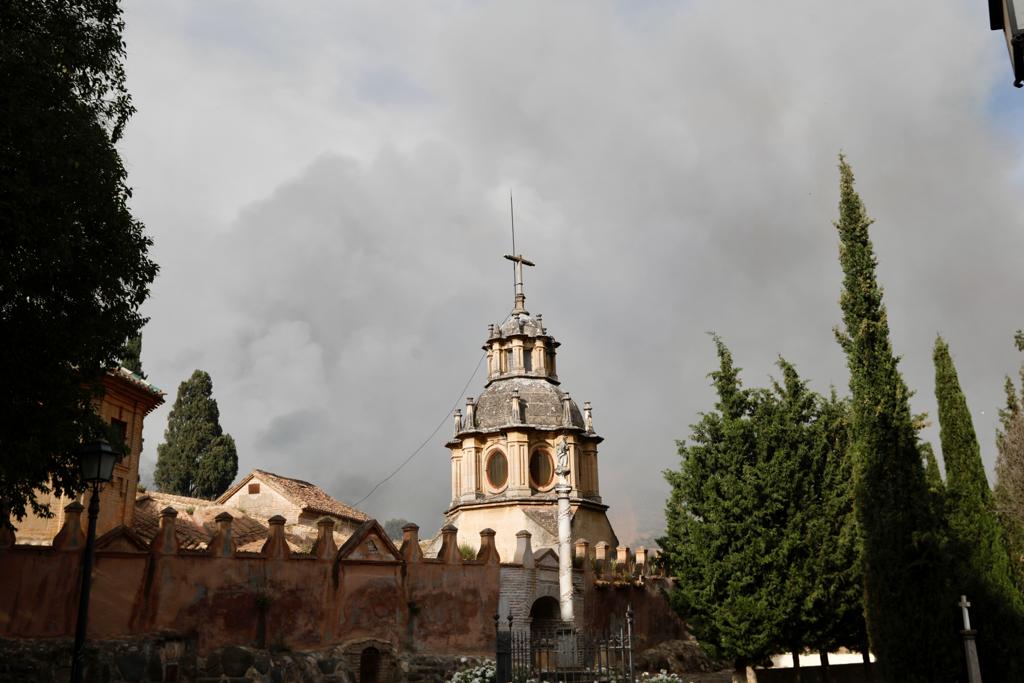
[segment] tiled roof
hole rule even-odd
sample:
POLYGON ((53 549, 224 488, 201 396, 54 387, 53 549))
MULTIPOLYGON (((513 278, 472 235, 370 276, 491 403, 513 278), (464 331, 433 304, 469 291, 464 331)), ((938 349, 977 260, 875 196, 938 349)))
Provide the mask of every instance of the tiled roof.
POLYGON ((172 503, 166 503, 156 499, 153 494, 143 494, 136 498, 132 529, 142 539, 150 544, 159 532, 159 511, 170 505, 180 512, 175 521, 175 531, 180 547, 186 549, 203 549, 212 537, 207 531, 193 522, 190 516, 185 513, 184 507, 180 508, 172 503))
POLYGON ((233 514, 232 534, 238 547, 257 542, 263 543, 267 536, 267 527, 255 519, 240 514, 237 509, 217 505, 211 501, 161 493, 145 493, 136 498, 133 531, 149 544, 159 531, 159 512, 168 505, 179 512, 175 522, 175 531, 180 547, 186 549, 204 549, 216 531, 215 516, 222 512, 227 511, 233 514))
POLYGON ((121 365, 108 371, 112 375, 120 378, 144 390, 161 398, 161 403, 165 394, 161 389, 121 365))
MULTIPOLYGON (((345 518, 361 522, 368 520, 370 516, 330 496, 317 485, 305 481, 286 477, 262 470, 256 469, 249 475, 258 477, 273 487, 304 511, 345 518)), ((224 500, 248 479, 244 479, 235 487, 219 499, 224 500)))

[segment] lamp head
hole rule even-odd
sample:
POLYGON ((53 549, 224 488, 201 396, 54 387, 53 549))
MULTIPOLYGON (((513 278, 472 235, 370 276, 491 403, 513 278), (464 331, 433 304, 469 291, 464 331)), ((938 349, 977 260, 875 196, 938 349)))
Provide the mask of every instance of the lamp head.
POLYGON ((105 440, 99 440, 85 443, 78 450, 79 461, 83 480, 91 484, 97 484, 106 483, 112 480, 114 466, 122 454, 105 440))

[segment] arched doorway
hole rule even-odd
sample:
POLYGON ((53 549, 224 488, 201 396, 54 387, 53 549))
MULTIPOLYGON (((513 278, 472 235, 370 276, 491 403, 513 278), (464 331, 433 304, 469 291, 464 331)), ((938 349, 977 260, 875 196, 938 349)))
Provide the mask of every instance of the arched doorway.
POLYGON ((537 599, 533 604, 530 611, 531 625, 531 630, 534 634, 541 635, 552 635, 561 624, 560 615, 560 606, 558 600, 550 596, 544 596, 537 599))
POLYGON ((361 654, 360 658, 359 675, 359 683, 378 683, 380 664, 380 651, 376 648, 371 646, 364 649, 361 654))

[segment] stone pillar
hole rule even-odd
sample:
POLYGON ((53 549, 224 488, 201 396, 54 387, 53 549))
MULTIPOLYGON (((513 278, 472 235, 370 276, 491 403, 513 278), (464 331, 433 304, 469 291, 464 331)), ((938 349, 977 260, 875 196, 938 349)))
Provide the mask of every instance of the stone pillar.
POLYGON ((178 511, 169 505, 160 511, 159 529, 150 546, 151 552, 162 555, 172 555, 177 553, 179 549, 179 545, 176 533, 176 519, 178 515, 178 511))
POLYGON ((584 417, 585 429, 587 433, 593 433, 593 428, 592 407, 590 401, 584 401, 584 417))
POLYGON ((510 411, 510 424, 518 425, 523 422, 522 406, 518 388, 514 388, 512 392, 510 411))
MULTIPOLYGON (((573 623, 572 547, 571 532, 571 513, 569 501, 570 494, 568 458, 559 454, 559 465, 556 470, 559 480, 556 489, 558 500, 559 567, 560 614, 562 621, 568 625, 573 623)), ((564 436, 558 450, 569 449, 564 436)))
POLYGON ((529 446, 529 437, 526 432, 514 431, 508 431, 506 435, 508 464, 509 464, 509 478, 507 496, 525 496, 530 494, 529 472, 528 468, 529 446))
POLYGON ((525 568, 534 568, 535 564, 531 543, 532 536, 528 530, 522 530, 516 533, 517 543, 515 553, 513 559, 513 563, 520 564, 525 568))
POLYGON ((463 444, 461 462, 461 483, 459 499, 467 501, 476 500, 481 489, 480 474, 480 465, 481 449, 478 445, 477 437, 468 437, 463 439, 463 444))
POLYGON ((635 554, 635 563, 637 567, 646 567, 647 563, 647 551, 645 547, 641 546, 636 549, 635 554))
POLYGON ((291 552, 284 535, 284 525, 287 519, 280 515, 274 515, 268 519, 269 528, 267 539, 261 549, 261 554, 268 559, 286 559, 290 557, 291 552))
POLYGON ((607 568, 610 544, 604 541, 599 541, 595 547, 595 561, 599 573, 603 573, 607 568))
POLYGON ((222 512, 215 517, 218 528, 212 539, 210 541, 207 548, 207 554, 217 557, 230 557, 234 555, 236 548, 236 544, 233 538, 232 528, 233 518, 231 514, 227 512, 222 512))
POLYGON ((458 531, 457 527, 449 523, 443 526, 441 530, 442 534, 442 546, 436 558, 447 564, 462 564, 461 554, 458 545, 457 537, 458 531))
POLYGON ((485 564, 500 564, 500 557, 495 544, 495 540, 496 532, 492 529, 486 528, 480 531, 480 547, 476 557, 477 561, 481 561, 485 564))
POLYGON ((401 545, 400 552, 404 560, 408 563, 421 561, 423 557, 422 550, 419 543, 418 534, 419 527, 414 523, 408 523, 402 527, 403 535, 403 540, 401 545))
POLYGON ((963 638, 964 642, 966 661, 968 673, 968 683, 982 683, 981 675, 976 646, 976 636, 977 632, 971 628, 968 608, 972 605, 963 594, 958 605, 962 610, 963 628, 960 632, 963 638))
POLYGON ((333 532, 335 525, 334 519, 324 516, 317 521, 318 535, 313 547, 313 554, 317 559, 324 560, 333 560, 336 554, 338 549, 334 539, 333 532))
POLYGON ((592 573, 593 569, 591 561, 589 548, 590 544, 586 539, 578 539, 575 544, 575 558, 580 561, 585 577, 589 577, 592 573))
POLYGON ((960 632, 964 641, 968 678, 968 683, 982 683, 981 675, 976 645, 977 630, 961 630, 960 632))
POLYGON ((65 517, 64 524, 53 540, 52 546, 55 550, 64 551, 77 551, 84 548, 86 538, 81 527, 81 515, 84 509, 83 505, 76 500, 64 507, 65 517))

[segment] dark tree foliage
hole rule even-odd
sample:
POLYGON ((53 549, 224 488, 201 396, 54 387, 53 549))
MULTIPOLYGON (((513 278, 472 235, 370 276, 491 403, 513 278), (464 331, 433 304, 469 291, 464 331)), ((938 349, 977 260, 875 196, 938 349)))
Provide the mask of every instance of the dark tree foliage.
POLYGON ((1002 529, 997 517, 992 492, 989 486, 969 409, 947 344, 940 336, 935 343, 934 354, 936 395, 943 458, 946 465, 945 510, 958 590, 969 597, 974 607, 972 624, 979 632, 977 644, 981 668, 986 677, 996 680, 1024 680, 1024 658, 1019 648, 1024 636, 1021 626, 1024 606, 1014 584, 1002 529))
POLYGON ((115 366, 123 353, 124 341, 138 334, 144 320, 138 312, 158 269, 146 254, 151 242, 129 211, 125 169, 114 145, 133 109, 125 85, 121 11, 114 0, 72 1, 21 0, 0 3, 0 232, 0 334, 5 348, 0 360, 3 388, 0 399, 0 510, 21 519, 29 507, 39 514, 49 514, 34 498, 33 489, 60 495, 81 490, 74 452, 80 442, 104 435, 103 427, 91 407, 106 369, 115 366))
POLYGON ((810 471, 812 494, 803 507, 809 518, 806 531, 807 542, 814 551, 809 571, 811 589, 805 598, 805 617, 806 629, 804 644, 820 652, 834 651, 839 648, 864 652, 867 648, 867 636, 863 605, 863 589, 860 560, 860 541, 854 506, 853 465, 849 451, 849 402, 837 398, 834 391, 828 399, 816 398, 815 418, 809 427, 807 437, 813 451, 810 471))
POLYGON ((385 531, 391 539, 401 539, 403 536, 403 527, 409 523, 409 521, 403 518, 393 518, 388 520, 384 523, 383 527, 385 531))
POLYGON ((703 644, 715 656, 733 661, 738 676, 748 664, 758 663, 779 652, 862 642, 856 623, 860 613, 858 576, 856 570, 856 529, 851 526, 849 484, 841 482, 845 431, 843 404, 836 400, 826 401, 809 390, 791 365, 780 359, 783 378, 768 390, 744 390, 728 348, 716 337, 720 368, 712 376, 718 397, 716 408, 693 426, 689 445, 680 442, 681 470, 665 472, 672 489, 667 508, 667 536, 660 541, 668 568, 679 580, 671 600, 703 644))
POLYGON ((212 398, 212 381, 208 373, 197 369, 189 379, 180 384, 175 402, 169 415, 163 443, 159 445, 154 480, 160 491, 180 495, 213 499, 225 491, 237 475, 237 455, 233 437, 224 433, 219 422, 219 411, 216 400, 212 398))
POLYGON ((948 569, 943 546, 942 525, 931 504, 916 431, 909 404, 910 393, 898 369, 898 360, 891 347, 886 312, 875 273, 876 261, 868 231, 871 222, 855 189, 852 170, 841 156, 839 220, 836 224, 840 239, 840 261, 845 277, 840 301, 846 329, 835 331, 848 359, 852 395, 850 445, 854 465, 855 507, 861 532, 866 616, 870 641, 885 680, 908 682, 947 680, 955 675, 957 646, 954 622, 956 600, 946 579, 948 569))
MULTIPOLYGON (((997 454, 995 498, 997 511, 1003 527, 1015 582, 1019 591, 1024 592, 1024 413, 1021 409, 1024 395, 1019 396, 1012 380, 1008 376, 1005 381, 1006 405, 999 412, 1001 426, 997 433, 997 454)), ((1024 332, 1018 331, 1014 338, 1018 350, 1024 351, 1024 332)), ((1024 394, 1024 363, 1020 369, 1022 387, 1021 393, 1024 394)))
POLYGON ((121 359, 121 365, 143 379, 147 377, 143 370, 141 361, 142 341, 141 334, 128 340, 126 344, 124 353, 121 359))

